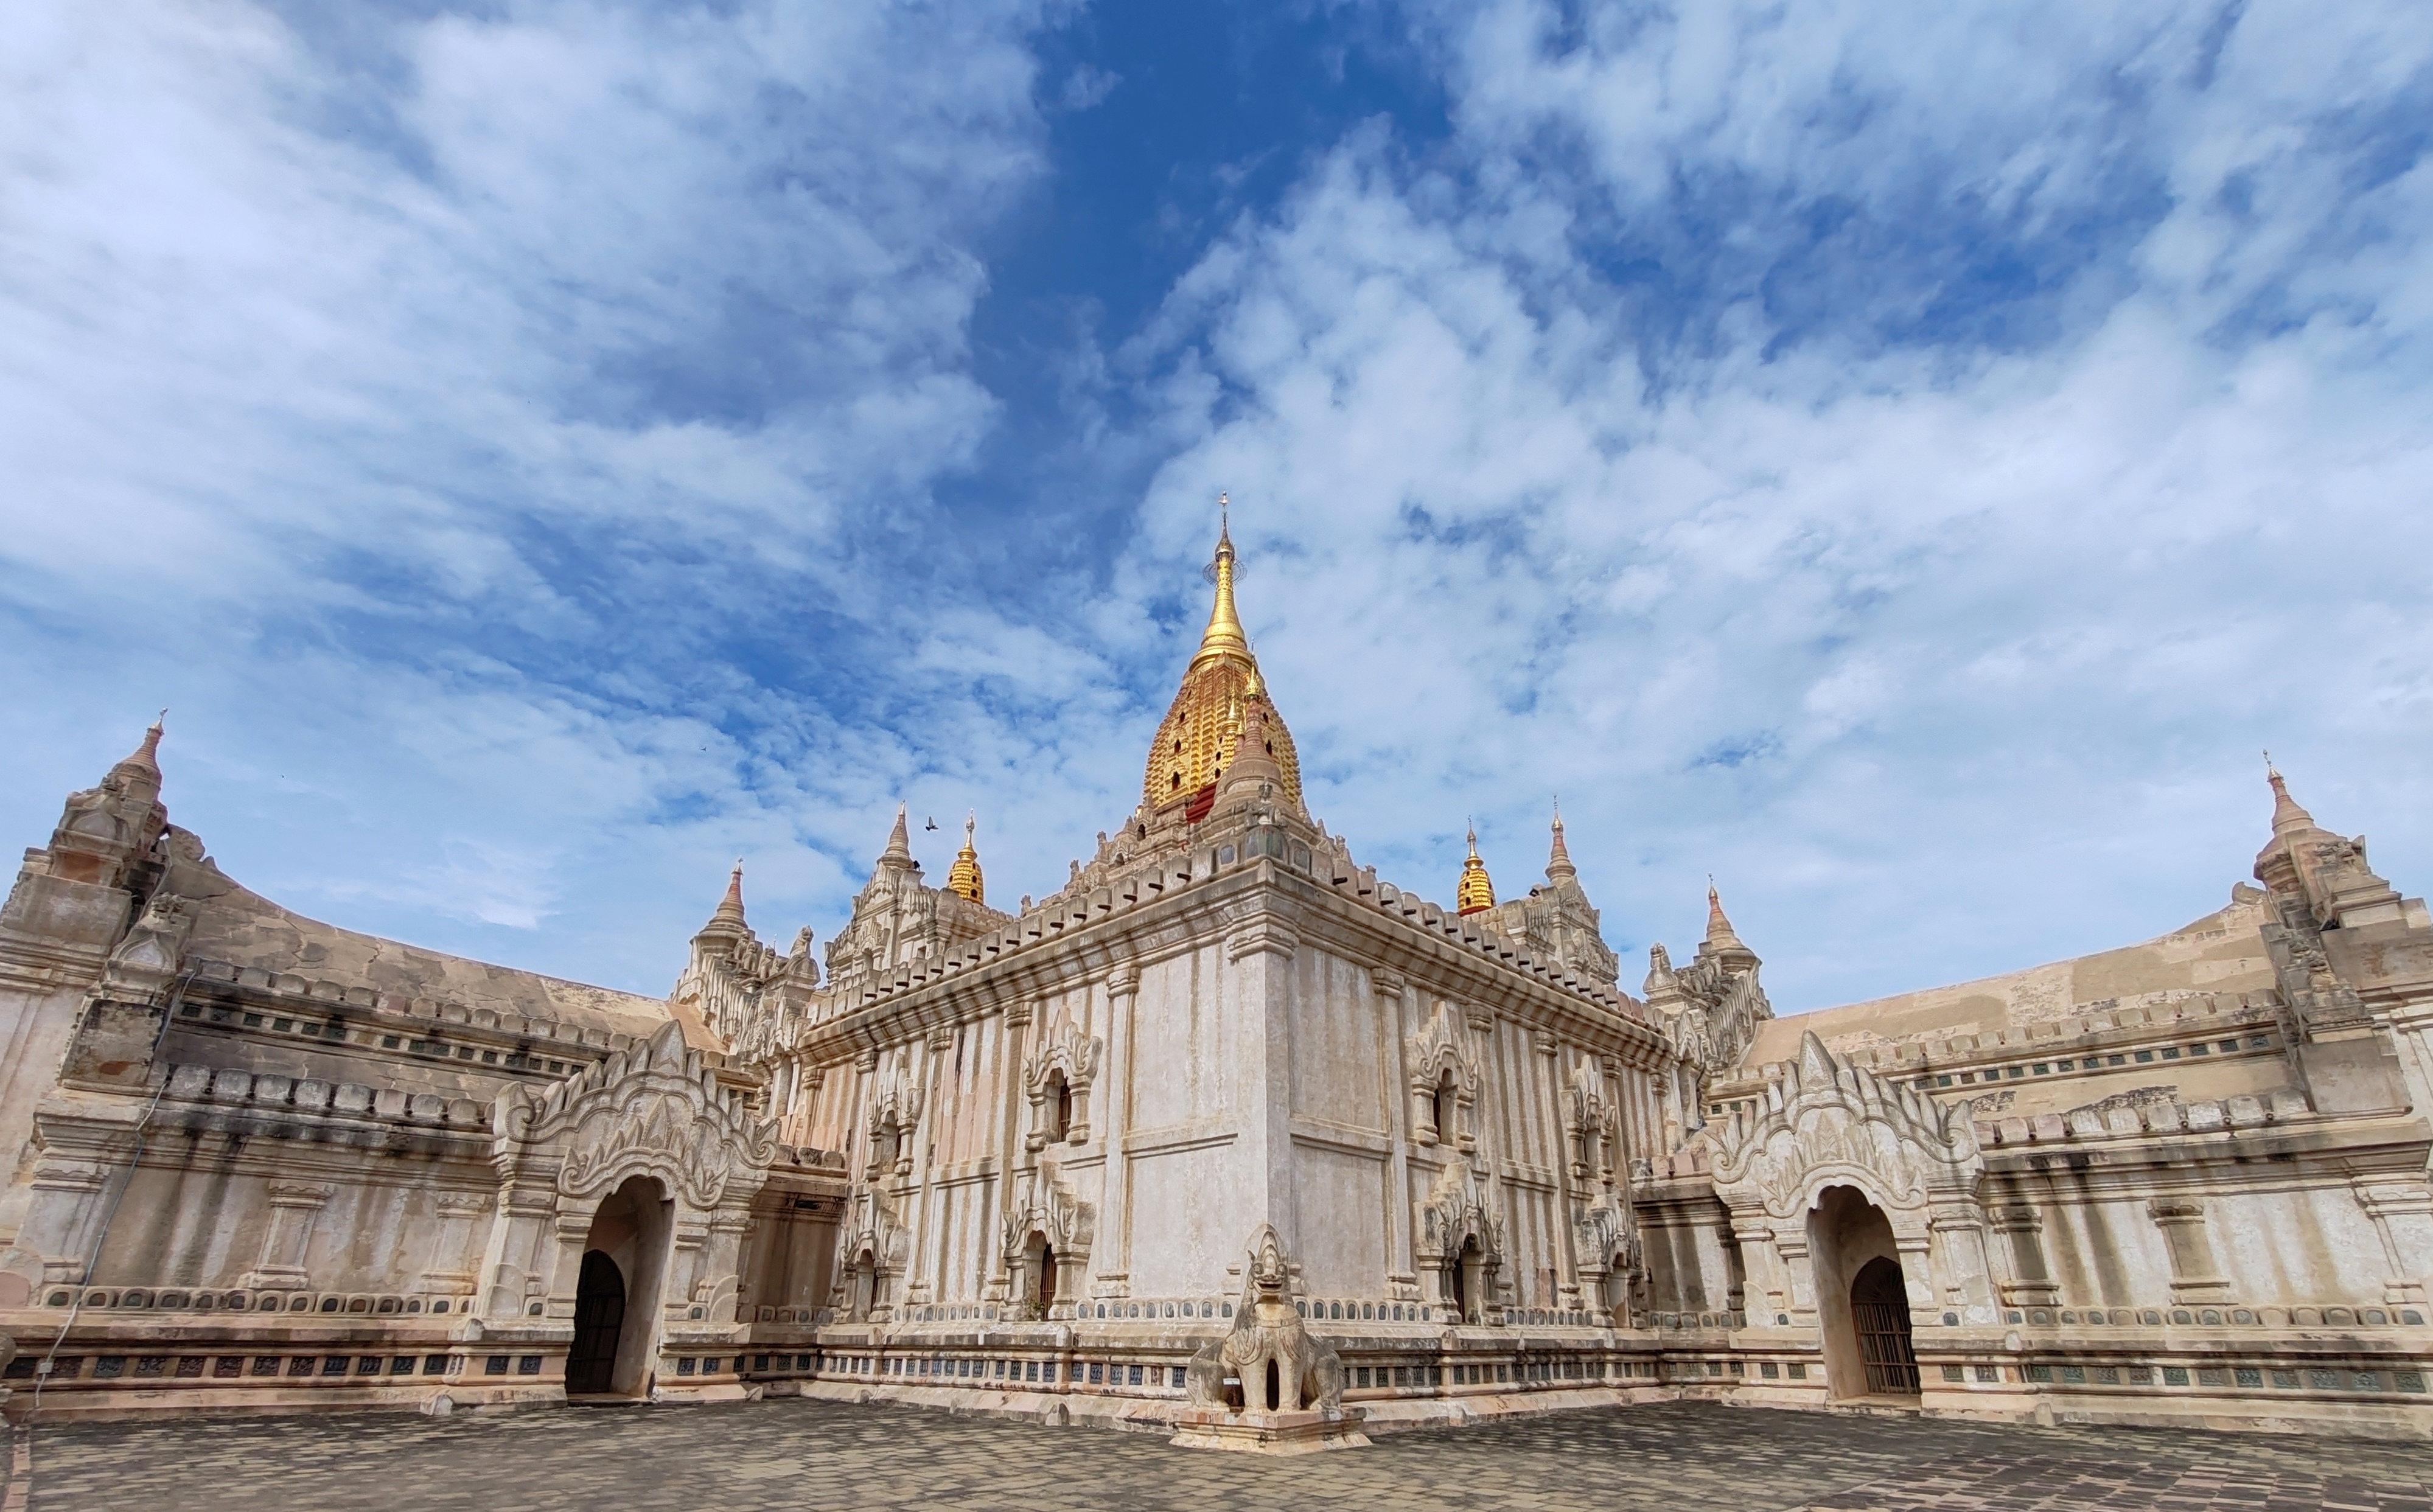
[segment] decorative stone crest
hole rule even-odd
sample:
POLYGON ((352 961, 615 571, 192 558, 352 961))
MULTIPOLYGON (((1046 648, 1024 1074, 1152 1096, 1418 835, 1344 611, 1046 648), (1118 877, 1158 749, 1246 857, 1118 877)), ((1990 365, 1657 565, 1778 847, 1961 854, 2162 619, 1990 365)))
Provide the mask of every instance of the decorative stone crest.
MULTIPOLYGON (((1004 1255, 1010 1271, 1027 1271, 1031 1264, 1031 1248, 1034 1237, 1043 1249, 1054 1252, 1056 1278, 1054 1294, 1044 1300, 1048 1305, 1073 1296, 1072 1286, 1086 1271, 1089 1252, 1095 1238, 1095 1206, 1077 1198, 1049 1165, 1027 1182, 1026 1199, 1009 1210, 1004 1220, 1004 1255)), ((1023 1290, 1035 1291, 1039 1278, 1032 1276, 1023 1290)))
POLYGON ((1921 1211, 1936 1197, 1965 1197, 1982 1164, 1966 1109, 1943 1109, 1926 1095, 1835 1059, 1812 1031, 1804 1036, 1798 1062, 1784 1067, 1755 1113, 1743 1113, 1712 1132, 1718 1151, 1713 1169, 1718 1195, 1735 1208, 1761 1207, 1778 1220, 1804 1212, 1823 1186, 1841 1182, 1856 1185, 1886 1210, 1921 1211))
POLYGON ((1566 1132, 1572 1145, 1572 1169, 1574 1179, 1610 1183, 1619 1139, 1619 1112, 1604 1096, 1604 1079, 1600 1063, 1593 1058, 1582 1060, 1574 1068, 1570 1080, 1565 1116, 1566 1132))
POLYGON ((753 1119, 685 1043, 680 1025, 671 1022, 640 1045, 617 1053, 540 1094, 519 1084, 508 1086, 493 1107, 493 1161, 505 1170, 553 1152, 558 1156, 554 1187, 562 1197, 579 1201, 603 1195, 635 1174, 656 1177, 692 1207, 706 1212, 740 1192, 757 1191, 775 1154, 774 1126, 753 1119))
POLYGON ((1068 1018, 1062 1019, 1046 1032, 1025 1062, 1023 1071, 1025 1091, 1032 1111, 1031 1149, 1038 1149, 1051 1139, 1063 1139, 1079 1145, 1089 1139, 1089 1095, 1103 1062, 1103 1041, 1086 1035, 1068 1018), (1048 1106, 1059 1080, 1069 1096, 1069 1111, 1048 1106))
POLYGON ((1439 1144, 1471 1148, 1466 1124, 1481 1078, 1480 1067, 1454 1005, 1440 998, 1425 1026, 1405 1040, 1414 1136, 1421 1145, 1439 1144), (1452 1108, 1439 1110, 1438 1094, 1450 1078, 1454 1094, 1452 1108), (1446 1112, 1453 1114, 1454 1128, 1442 1127, 1446 1112))
POLYGON ((864 1116, 870 1154, 864 1179, 877 1181, 889 1169, 899 1175, 909 1174, 910 1166, 910 1134, 919 1123, 926 1098, 920 1082, 903 1074, 900 1066, 875 1086, 864 1116))
POLYGON ((1450 1159, 1416 1212, 1416 1249, 1421 1267, 1438 1272, 1441 1288, 1439 1300, 1450 1308, 1460 1299, 1459 1312, 1491 1323, 1499 1294, 1498 1281, 1505 1253, 1503 1227, 1470 1159, 1450 1159))

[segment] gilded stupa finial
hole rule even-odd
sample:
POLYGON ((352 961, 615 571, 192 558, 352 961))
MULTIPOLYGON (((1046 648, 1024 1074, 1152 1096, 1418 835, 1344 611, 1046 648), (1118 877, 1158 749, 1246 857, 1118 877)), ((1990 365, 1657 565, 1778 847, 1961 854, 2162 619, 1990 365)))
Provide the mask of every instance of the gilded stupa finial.
POLYGON ((1472 822, 1468 831, 1468 853, 1456 892, 1457 914, 1465 916, 1492 908, 1495 902, 1491 880, 1478 854, 1475 829, 1472 822))
POLYGON ((947 890, 976 904, 984 904, 984 879, 976 850, 976 813, 967 813, 963 844, 950 869, 946 883, 947 890))
POLYGON ((1230 537, 1230 499, 1220 493, 1220 531, 1205 577, 1215 587, 1208 625, 1150 748, 1144 773, 1143 799, 1152 807, 1182 805, 1190 824, 1201 822, 1222 778, 1233 769, 1251 705, 1264 704, 1267 731, 1262 742, 1280 769, 1282 796, 1295 807, 1302 802, 1298 759, 1291 738, 1273 705, 1235 606, 1236 554, 1230 537))
POLYGON ((1236 612, 1234 598, 1235 550, 1230 539, 1230 508, 1228 497, 1220 492, 1220 534, 1210 570, 1216 586, 1210 620, 1192 665, 1197 667, 1217 659, 1235 659, 1247 665, 1251 661, 1249 644, 1236 612))

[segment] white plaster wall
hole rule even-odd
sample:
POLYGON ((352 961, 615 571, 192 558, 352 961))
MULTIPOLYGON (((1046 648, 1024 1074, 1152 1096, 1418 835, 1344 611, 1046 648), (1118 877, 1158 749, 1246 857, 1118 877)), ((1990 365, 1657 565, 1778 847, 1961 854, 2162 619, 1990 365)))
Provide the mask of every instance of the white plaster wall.
POLYGON ((1212 1295, 1225 1290, 1225 1269, 1241 1263, 1245 1241, 1259 1222, 1256 1192, 1241 1170, 1240 1144, 1227 1139, 1224 1143, 1133 1157, 1130 1172, 1131 1289, 1134 1296, 1147 1298, 1212 1295))
POLYGON ((1387 1237, 1389 1229, 1386 1164, 1382 1154, 1356 1153, 1302 1145, 1295 1150, 1293 1199, 1299 1259, 1306 1287, 1315 1294, 1368 1298, 1386 1296, 1387 1237))

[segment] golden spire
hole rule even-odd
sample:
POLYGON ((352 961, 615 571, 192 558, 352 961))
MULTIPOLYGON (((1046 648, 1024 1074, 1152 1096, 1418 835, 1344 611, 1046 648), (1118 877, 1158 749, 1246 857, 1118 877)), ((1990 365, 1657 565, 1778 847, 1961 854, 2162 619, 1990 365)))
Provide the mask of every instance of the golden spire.
MULTIPOLYGON (((1230 538, 1230 520, 1224 518, 1209 574, 1216 590, 1206 631, 1151 746, 1144 775, 1143 801, 1153 809, 1182 803, 1193 823, 1205 816, 1205 805, 1214 801, 1218 782, 1234 766, 1248 707, 1268 696, 1234 602, 1235 552, 1230 538)), ((1282 718, 1269 700, 1266 707, 1265 754, 1271 755, 1281 771, 1283 796, 1295 808, 1302 802, 1297 754, 1282 718)), ((1220 494, 1220 510, 1230 502, 1220 494)))
POLYGON ((1472 824, 1468 834, 1469 852, 1456 891, 1457 914, 1465 916, 1495 907, 1495 899, 1490 878, 1477 852, 1475 830, 1472 824))
POLYGON ((946 883, 947 890, 976 904, 984 904, 984 882, 975 845, 976 814, 967 814, 964 841, 950 869, 946 883))
POLYGON ((1247 638, 1236 614, 1234 586, 1235 552, 1230 538, 1229 501, 1227 495, 1220 493, 1220 534, 1211 569, 1216 586, 1211 617, 1191 667, 1195 669, 1219 658, 1234 658, 1254 669, 1247 638))

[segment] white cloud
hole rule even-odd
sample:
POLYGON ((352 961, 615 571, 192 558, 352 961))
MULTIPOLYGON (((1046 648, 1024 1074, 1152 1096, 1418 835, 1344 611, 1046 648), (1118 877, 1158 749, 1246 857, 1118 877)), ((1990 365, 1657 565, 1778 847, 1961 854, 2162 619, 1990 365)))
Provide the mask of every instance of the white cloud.
POLYGON ((2377 859, 2420 889, 2433 883, 2433 835, 2405 793, 2425 776, 2421 560, 2426 549, 2424 172, 2400 125, 2433 56, 2422 15, 2348 7, 2295 43, 2319 12, 2251 7, 2207 62, 2212 11, 2138 18, 2095 8, 2070 22, 1879 7, 1594 8, 1566 36, 1552 7, 1517 3, 1428 12, 1453 90, 1454 142, 1422 158, 1374 129, 1325 159, 1277 212, 1247 220, 1181 283, 1162 323, 1129 357, 1196 439, 1163 472, 1148 507, 1149 550, 1177 556, 1199 494, 1228 485, 1254 564, 1245 602, 1326 815, 1406 880, 1450 889, 1462 814, 1479 810, 1507 889, 1540 865, 1545 791, 1561 790, 1575 850, 1619 943, 1694 929, 1698 874, 1715 870, 1790 1007, 1926 984, 2139 939, 2215 906, 2263 834, 2255 747, 2271 742, 2330 822, 2377 829, 2377 859), (1976 238, 2000 234, 2031 249, 2050 286, 1983 284, 1934 321, 1920 315, 1950 289, 1870 282, 1872 262, 1908 280, 1982 280, 1976 238), (1852 291, 1846 309, 1778 297, 1784 277, 1852 291), (1716 262, 1612 276, 1618 249, 1716 262), (1836 206, 1865 236, 1816 236, 1818 207, 1836 206))
POLYGON ((1040 101, 1077 110, 1113 76, 1036 76, 1031 8, 632 10, 546 3, 305 34, 234 0, 38 7, 0 68, 1 682, 34 739, 0 755, 0 816, 29 841, 170 702, 169 802, 247 882, 342 922, 579 977, 656 991, 739 848, 763 933, 833 923, 900 796, 944 826, 915 844, 939 870, 974 806, 996 897, 1046 889, 1132 801, 1140 750, 1197 623, 1211 496, 1233 491, 1249 619, 1323 816, 1400 880, 1449 893, 1470 812, 1507 892, 1540 865, 1553 791, 1618 947, 1694 929, 1710 868, 1787 1007, 1914 986, 2123 942, 2210 908, 2262 838, 2254 748, 2270 742, 2326 823, 2364 828, 2403 887, 2433 884, 2433 833, 2401 794, 2425 776, 2426 195, 2421 139, 2429 23, 2407 7, 2114 8, 1416 6, 1406 15, 1449 90, 1450 139, 1370 121, 1220 236, 1131 341, 1049 360, 1083 455, 1162 458, 1131 537, 1075 544, 1066 576, 996 579, 928 501, 1002 419, 965 350, 990 233, 1049 170, 1040 101))
POLYGON ((896 595, 852 569, 860 541, 901 525, 993 422, 996 400, 968 376, 965 328, 988 278, 971 245, 1043 172, 1028 3, 924 10, 757 5, 664 11, 538 0, 462 15, 325 18, 301 28, 241 0, 36 6, 0 60, 0 608, 13 627, 1 659, 25 740, 6 756, 9 828, 34 840, 157 703, 173 704, 169 799, 245 879, 298 907, 572 975, 655 988, 732 845, 757 839, 798 901, 844 885, 803 845, 843 842, 815 804, 877 800, 914 762, 887 751, 893 773, 832 761, 871 742, 767 696, 752 629, 794 614, 820 616, 822 634, 783 637, 817 667, 852 635, 894 634, 896 595))

